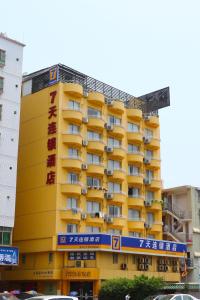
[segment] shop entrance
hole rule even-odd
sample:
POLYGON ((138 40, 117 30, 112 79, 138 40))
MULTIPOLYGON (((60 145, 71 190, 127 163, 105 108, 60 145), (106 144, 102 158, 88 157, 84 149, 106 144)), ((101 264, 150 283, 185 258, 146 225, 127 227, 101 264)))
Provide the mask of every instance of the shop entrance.
POLYGON ((91 300, 93 297, 93 282, 83 281, 71 281, 70 284, 70 295, 73 296, 79 297, 79 299, 87 300, 91 300))

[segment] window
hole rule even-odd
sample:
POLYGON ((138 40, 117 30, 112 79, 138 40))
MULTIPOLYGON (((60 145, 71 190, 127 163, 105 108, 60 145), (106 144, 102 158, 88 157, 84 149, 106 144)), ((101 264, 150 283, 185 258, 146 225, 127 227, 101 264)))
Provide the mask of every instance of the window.
POLYGON ((5 51, 1 49, 0 50, 0 66, 4 66, 5 64, 6 55, 6 51, 5 51))
POLYGON ((108 160, 108 170, 112 170, 112 171, 121 169, 121 162, 120 161, 112 160, 108 160))
POLYGON ((76 209, 77 207, 77 199, 75 198, 68 198, 67 201, 67 209, 76 209))
POLYGON ((67 233, 77 233, 78 231, 78 225, 76 224, 67 224, 67 233))
POLYGON ((0 229, 0 245, 10 245, 11 243, 11 236, 12 228, 10 227, 5 227, 1 226, 0 229))
POLYGON ((68 105, 69 109, 74 110, 78 110, 79 112, 80 108, 80 103, 73 100, 69 100, 68 105))
POLYGON ((91 177, 87 177, 87 186, 96 187, 100 187, 101 185, 101 180, 99 178, 91 177))
POLYGON ((90 107, 88 109, 88 117, 93 117, 100 118, 101 116, 101 111, 97 110, 98 109, 94 109, 90 107))
POLYGON ((149 212, 147 214, 147 224, 152 225, 154 222, 154 214, 149 212))
POLYGON ((146 138, 153 138, 153 131, 149 129, 145 129, 144 132, 145 139, 146 138))
POLYGON ((132 220, 139 220, 140 218, 140 211, 138 210, 132 209, 128 209, 128 218, 132 220))
POLYGON ((120 193, 121 191, 121 185, 119 183, 109 182, 108 185, 108 192, 111 193, 120 193))
POLYGON ((48 262, 49 264, 53 262, 53 253, 51 252, 49 253, 48 254, 48 262))
MULTIPOLYGON (((183 300, 193 300, 193 298, 189 295, 183 295, 183 300)), ((177 300, 176 297, 175 300, 177 300)))
POLYGON ((131 123, 128 122, 128 132, 139 132, 139 126, 137 124, 131 123))
POLYGON ((120 217, 121 215, 121 210, 122 210, 120 206, 110 205, 112 206, 108 206, 108 212, 109 216, 114 217, 120 217))
POLYGON ((140 190, 138 188, 130 187, 128 189, 128 196, 130 197, 134 197, 132 198, 136 197, 135 198, 139 197, 140 190))
POLYGON ((138 176, 139 174, 139 168, 133 165, 128 165, 128 169, 129 175, 138 176))
POLYGON ((108 124, 111 125, 121 125, 121 119, 114 116, 111 116, 111 114, 108 118, 108 124))
POLYGON ((68 173, 68 183, 73 184, 77 184, 78 182, 78 178, 79 180, 78 174, 74 173, 68 173))
POLYGON ((100 203, 98 202, 91 201, 87 201, 87 213, 96 213, 100 211, 100 203))
POLYGON ((93 226, 86 226, 86 232, 89 233, 99 233, 101 231, 100 228, 101 227, 93 226))
POLYGON ((109 147, 118 148, 121 146, 121 141, 113 138, 108 138, 108 145, 109 147))
POLYGON ((134 145, 132 144, 128 144, 128 153, 138 153, 139 151, 139 146, 134 145))
POLYGON ((152 159, 153 157, 153 151, 151 150, 146 150, 145 153, 145 157, 149 159, 152 159))
POLYGON ((146 194, 146 198, 145 196, 146 200, 147 201, 153 201, 154 199, 154 192, 150 191, 147 191, 146 194))
POLYGON ((99 165, 100 163, 100 156, 93 154, 89 154, 88 152, 87 157, 87 163, 90 164, 95 164, 99 165))
POLYGON ((153 174, 154 175, 152 170, 146 170, 146 178, 150 180, 154 179, 153 178, 153 174))
POLYGON ((72 124, 69 124, 69 133, 72 134, 78 134, 80 131, 80 127, 76 125, 72 124))
POLYGON ((2 77, 0 77, 0 93, 4 92, 3 91, 4 83, 4 78, 2 77))
POLYGON ((69 148, 68 150, 68 154, 70 158, 78 158, 78 149, 74 148, 69 148))
POLYGON ((118 264, 118 254, 117 253, 113 253, 112 256, 113 260, 113 264, 118 264))
POLYGON ((2 119, 2 110, 3 106, 4 105, 0 104, 0 122, 2 119))
POLYGON ((88 131, 87 134, 88 140, 93 140, 97 141, 101 140, 101 135, 99 133, 92 131, 88 131))
POLYGON ((132 237, 139 237, 142 235, 138 232, 135 232, 129 231, 129 236, 132 237))
POLYGON ((116 235, 121 235, 122 234, 121 230, 117 229, 108 229, 107 233, 109 234, 116 235))

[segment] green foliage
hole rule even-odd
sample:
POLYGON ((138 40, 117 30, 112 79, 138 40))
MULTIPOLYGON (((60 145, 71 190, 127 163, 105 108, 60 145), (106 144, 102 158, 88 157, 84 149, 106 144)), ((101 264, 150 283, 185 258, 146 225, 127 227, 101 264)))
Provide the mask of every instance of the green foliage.
POLYGON ((164 284, 163 280, 161 278, 151 277, 150 278, 146 276, 142 275, 138 276, 133 279, 129 279, 123 278, 108 280, 103 283, 99 294, 99 299, 102 300, 123 300, 125 299, 125 295, 130 294, 131 298, 131 300, 142 300, 146 297, 150 295, 157 294, 163 288, 164 284))

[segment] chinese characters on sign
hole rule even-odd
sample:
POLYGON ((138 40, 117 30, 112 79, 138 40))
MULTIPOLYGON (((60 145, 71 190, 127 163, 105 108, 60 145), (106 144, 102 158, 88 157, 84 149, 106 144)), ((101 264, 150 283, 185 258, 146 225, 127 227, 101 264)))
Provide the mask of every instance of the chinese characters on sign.
POLYGON ((47 173, 46 184, 51 185, 51 184, 55 184, 56 178, 56 174, 55 170, 56 164, 56 154, 51 152, 56 151, 56 137, 52 137, 53 134, 56 134, 57 130, 57 125, 56 121, 57 113, 57 107, 55 103, 55 102, 57 91, 54 91, 50 93, 50 104, 48 112, 48 121, 49 119, 47 134, 48 134, 47 147, 48 152, 47 161, 47 173), (50 168, 55 168, 53 169, 50 168))
POLYGON ((0 265, 17 265, 18 263, 18 248, 12 247, 0 247, 0 265))
POLYGON ((93 252, 89 251, 86 251, 88 252, 69 252, 68 255, 68 259, 71 260, 95 260, 96 258, 96 253, 92 251, 93 252))

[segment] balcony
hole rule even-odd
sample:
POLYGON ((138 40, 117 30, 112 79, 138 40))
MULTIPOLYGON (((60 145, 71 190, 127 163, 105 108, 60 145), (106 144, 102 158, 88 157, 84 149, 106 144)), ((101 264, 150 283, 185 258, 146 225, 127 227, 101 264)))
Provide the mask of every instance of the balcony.
POLYGON ((136 207, 140 208, 144 207, 144 200, 143 196, 139 196, 138 194, 138 197, 131 197, 129 194, 128 199, 128 206, 131 207, 136 207))
POLYGON ((75 147, 82 147, 82 136, 79 134, 73 134, 67 133, 63 133, 62 135, 62 139, 63 143, 65 143, 71 145, 75 147))
POLYGON ((108 107, 109 111, 111 111, 118 114, 123 114, 125 110, 124 103, 122 101, 118 101, 114 100, 112 101, 110 102, 112 103, 108 103, 108 107))
POLYGON ((138 144, 141 144, 143 140, 143 137, 141 132, 127 132, 127 140, 130 142, 134 142, 138 144))
POLYGON ((77 157, 63 157, 62 160, 62 167, 65 168, 76 171, 81 171, 82 161, 82 159, 77 157))
POLYGON ((69 209, 63 210, 65 209, 61 210, 60 211, 60 218, 63 219, 71 221, 80 221, 81 219, 81 215, 80 211, 79 211, 76 209, 69 209))
POLYGON ((159 210, 159 212, 162 208, 162 205, 160 200, 145 200, 144 204, 146 208, 150 208, 152 210, 159 210))
POLYGON ((88 143, 87 149, 92 152, 95 153, 100 153, 100 154, 104 153, 105 143, 103 141, 99 140, 93 141, 95 140, 89 140, 88 143))
MULTIPOLYGON (((126 153, 126 149, 122 147, 116 147, 112 148, 112 151, 110 152, 107 151, 107 152, 109 159, 111 158, 116 159, 123 160, 121 159, 125 158, 126 153)), ((111 148, 110 146, 109 148, 111 148)))
POLYGON ((70 184, 72 183, 62 183, 61 186, 61 192, 67 194, 78 196, 81 195, 82 184, 78 182, 79 183, 70 184))
POLYGON ((146 148, 154 150, 156 150, 160 148, 160 139, 156 137, 143 137, 144 144, 146 147, 146 148))
POLYGON ((143 163, 143 158, 144 154, 142 152, 139 152, 135 153, 129 153, 127 154, 127 158, 128 162, 132 162, 136 163, 140 165, 143 163))
POLYGON ((80 84, 72 83, 64 83, 63 86, 63 92, 76 97, 82 97, 83 95, 83 88, 80 84))
POLYGON ((142 117, 142 111, 138 109, 135 109, 127 108, 127 116, 128 118, 133 120, 136 121, 141 121, 142 117))
POLYGON ((112 201, 113 205, 115 203, 119 203, 117 204, 121 203, 122 204, 126 202, 126 199, 127 197, 125 192, 121 191, 121 192, 116 193, 118 192, 111 193, 107 192, 113 196, 110 198, 106 198, 108 202, 112 201))
POLYGON ((116 170, 107 170, 107 176, 111 177, 112 179, 113 180, 121 182, 125 180, 126 176, 126 170, 120 169, 116 170), (112 175, 108 175, 108 174, 110 171, 112 175))
POLYGON ((154 223, 150 225, 150 231, 153 232, 157 232, 155 233, 159 232, 162 232, 162 226, 163 226, 162 222, 154 222, 154 223))
POLYGON ((148 186, 150 186, 148 187, 152 190, 157 190, 161 189, 162 185, 161 180, 153 178, 144 178, 144 180, 143 180, 145 185, 148 186))
POLYGON ((87 98, 88 102, 90 102, 92 104, 99 106, 103 106, 105 102, 103 101, 105 101, 104 96, 103 94, 96 92, 90 92, 88 95, 88 100, 87 98))
POLYGON ((113 222, 112 225, 118 228, 126 227, 127 223, 127 219, 124 217, 122 216, 118 216, 120 217, 111 217, 113 218, 113 222))
POLYGON ((88 165, 87 172, 89 174, 100 175, 104 175, 104 165, 102 164, 88 164, 87 167, 88 165))
POLYGON ((103 131, 105 122, 103 118, 99 117, 92 116, 88 116, 88 127, 90 127, 90 128, 99 130, 103 131))
POLYGON ((132 231, 138 230, 142 231, 140 230, 144 230, 144 221, 145 223, 144 219, 128 219, 128 229, 132 231))
POLYGON ((145 122, 150 126, 155 128, 159 126, 159 117, 157 116, 148 116, 145 118, 145 122))
POLYGON ((156 158, 144 157, 144 163, 146 166, 147 164, 149 168, 153 169, 157 170, 155 169, 160 169, 160 164, 161 160, 156 158))
POLYGON ((103 200, 104 198, 104 196, 105 190, 102 189, 98 187, 87 187, 87 199, 92 199, 103 200))
POLYGON ((88 225, 100 225, 104 223, 104 218, 102 213, 100 212, 96 212, 98 213, 88 213, 87 216, 87 220, 86 218, 87 224, 88 225))
POLYGON ((68 121, 69 121, 80 124, 82 123, 82 112, 79 110, 71 110, 66 108, 65 107, 62 111, 63 118, 67 120, 68 121))
POLYGON ((125 127, 124 127, 121 125, 114 125, 113 128, 111 124, 112 130, 109 131, 109 135, 115 137, 120 138, 120 139, 124 137, 125 135, 125 127))
POLYGON ((128 184, 136 185, 138 186, 143 185, 143 175, 141 174, 137 174, 139 175, 129 175, 127 176, 127 180, 128 184))

